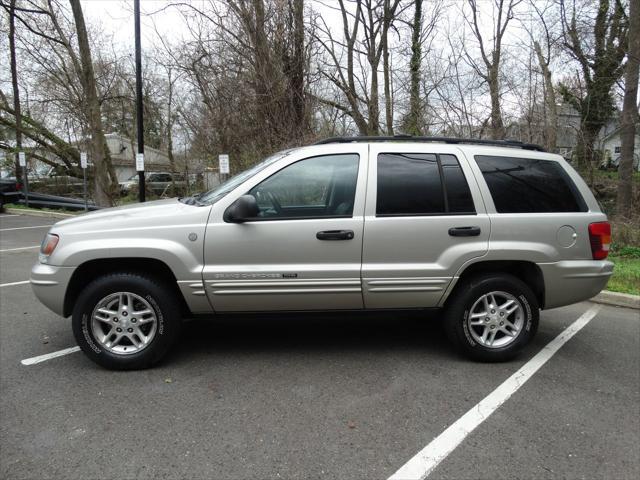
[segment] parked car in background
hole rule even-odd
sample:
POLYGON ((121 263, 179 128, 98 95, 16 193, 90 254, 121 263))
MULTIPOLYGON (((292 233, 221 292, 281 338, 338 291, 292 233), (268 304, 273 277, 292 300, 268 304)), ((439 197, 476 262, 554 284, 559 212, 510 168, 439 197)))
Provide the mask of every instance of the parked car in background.
POLYGON ((11 197, 14 197, 13 193, 19 192, 22 188, 21 184, 18 183, 15 177, 11 176, 6 176, 1 178, 0 179, 0 206, 4 205, 5 203, 9 203, 11 197))
POLYGON ((66 196, 76 196, 82 194, 84 190, 83 178, 69 175, 62 169, 57 169, 52 167, 44 173, 36 176, 29 176, 29 187, 31 191, 48 194, 52 194, 66 196))
MULTIPOLYGON (((183 193, 186 189, 187 185, 183 174, 166 172, 147 172, 145 175, 145 183, 147 190, 159 196, 166 195, 171 195, 171 189, 173 185, 178 193, 183 193)), ((121 194, 126 195, 133 191, 137 191, 139 180, 137 172, 127 180, 119 183, 121 194)))
POLYGON ((516 356, 535 336, 541 311, 589 299, 606 286, 614 265, 606 260, 611 240, 610 224, 587 185, 563 158, 533 145, 502 141, 414 138, 402 136, 386 138, 354 137, 330 139, 319 144, 278 153, 204 194, 104 210, 57 222, 45 236, 38 262, 31 271, 31 284, 38 298, 55 313, 72 319, 73 332, 80 348, 96 363, 112 369, 146 368, 161 359, 179 334, 183 317, 241 312, 439 309, 448 337, 459 350, 474 360, 503 362, 516 356))

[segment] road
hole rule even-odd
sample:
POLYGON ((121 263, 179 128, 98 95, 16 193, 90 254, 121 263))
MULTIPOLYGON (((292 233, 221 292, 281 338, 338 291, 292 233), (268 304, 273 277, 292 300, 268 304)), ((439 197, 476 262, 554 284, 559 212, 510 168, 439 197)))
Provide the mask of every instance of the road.
MULTIPOLYGON (((1 214, 0 223, 0 478, 329 478, 352 479, 387 478, 524 365, 594 305, 588 302, 543 312, 538 337, 518 360, 502 364, 471 363, 455 354, 445 340, 438 317, 409 314, 227 318, 188 322, 175 350, 156 369, 133 372, 113 372, 102 369, 77 352, 25 366, 21 361, 75 346, 69 319, 62 319, 39 304, 27 283, 30 267, 37 259, 37 246, 55 219, 1 214)), ((640 320, 638 311, 602 305, 596 316, 558 350, 540 369, 446 456, 429 475, 429 479, 492 478, 640 478, 640 320)))

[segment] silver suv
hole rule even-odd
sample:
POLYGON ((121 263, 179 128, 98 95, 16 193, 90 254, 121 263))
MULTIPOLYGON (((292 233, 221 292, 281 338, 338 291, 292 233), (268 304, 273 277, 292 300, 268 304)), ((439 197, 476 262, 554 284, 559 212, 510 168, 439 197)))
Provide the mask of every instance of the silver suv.
POLYGON ((558 155, 543 152, 539 147, 520 143, 405 137, 377 138, 333 138, 311 146, 280 152, 200 196, 165 200, 93 212, 55 224, 44 239, 38 263, 32 268, 31 283, 38 298, 55 313, 72 319, 73 332, 80 347, 95 362, 112 369, 146 368, 161 359, 178 335, 183 318, 238 312, 409 309, 442 309, 442 319, 451 342, 472 359, 498 362, 514 357, 532 338, 538 326, 539 310, 558 307, 591 298, 605 286, 614 266, 606 259, 611 238, 609 223, 582 178, 558 155))

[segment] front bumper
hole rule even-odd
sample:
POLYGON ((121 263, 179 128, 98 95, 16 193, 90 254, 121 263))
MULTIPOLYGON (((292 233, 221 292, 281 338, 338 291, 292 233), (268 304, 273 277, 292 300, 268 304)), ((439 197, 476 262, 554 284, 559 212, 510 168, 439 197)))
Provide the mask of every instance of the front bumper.
POLYGON ((31 271, 30 283, 37 298, 48 308, 60 316, 64 316, 64 301, 67 288, 75 267, 60 267, 37 263, 36 262, 31 271))
POLYGON ((544 277, 545 293, 545 309, 555 308, 587 300, 598 294, 606 285, 613 272, 613 263, 605 260, 573 260, 550 263, 538 263, 544 277))

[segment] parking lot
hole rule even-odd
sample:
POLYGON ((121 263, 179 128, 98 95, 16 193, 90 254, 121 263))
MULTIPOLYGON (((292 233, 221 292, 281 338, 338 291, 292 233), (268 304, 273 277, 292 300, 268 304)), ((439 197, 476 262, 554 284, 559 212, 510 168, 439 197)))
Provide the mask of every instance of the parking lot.
POLYGON ((441 454, 428 478, 640 478, 640 314, 634 310, 585 303, 543 312, 538 336, 519 360, 504 364, 474 364, 456 355, 447 344, 436 315, 396 314, 227 318, 188 322, 177 346, 160 366, 146 371, 114 372, 101 369, 76 351, 55 357, 40 357, 75 346, 69 320, 55 316, 36 300, 27 281, 42 238, 55 218, 0 214, 0 478, 388 478, 437 438, 441 454), (443 434, 469 411, 480 414, 477 429, 459 432, 453 445, 443 434), (515 391, 487 411, 482 401, 517 371, 515 391), (554 352, 543 348, 582 318, 584 326, 554 352), (531 375, 531 367, 543 357, 545 361, 531 375))

